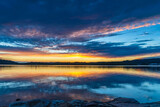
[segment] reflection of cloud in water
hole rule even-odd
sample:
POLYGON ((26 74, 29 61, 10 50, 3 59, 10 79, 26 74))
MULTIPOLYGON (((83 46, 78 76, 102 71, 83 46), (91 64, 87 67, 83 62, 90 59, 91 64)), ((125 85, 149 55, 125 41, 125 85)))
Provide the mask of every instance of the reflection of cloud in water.
POLYGON ((117 87, 112 88, 108 88, 107 90, 102 88, 92 89, 91 91, 96 93, 105 94, 110 94, 111 96, 120 97, 125 97, 134 98, 141 102, 152 102, 152 100, 159 101, 159 97, 160 93, 159 91, 160 87, 160 84, 156 84, 156 83, 154 84, 146 82, 144 83, 142 83, 141 86, 134 86, 130 84, 118 84, 122 86, 123 87, 119 87, 115 88, 117 87), (141 89, 144 88, 145 86, 146 90, 141 89), (149 90, 151 91, 148 91, 149 90))
POLYGON ((4 88, 2 89, 7 88, 5 89, 9 88, 12 88, 25 87, 36 85, 34 83, 30 82, 18 82, 14 81, 12 82, 0 82, 0 89, 4 88))
POLYGON ((37 77, 39 78, 34 78, 33 77, 32 82, 37 83, 50 83, 56 81, 72 81, 78 78, 66 77, 37 77))
POLYGON ((9 94, 5 95, 1 95, 2 98, 4 98, 0 100, 1 105, 6 105, 10 103, 10 102, 14 102, 17 98, 19 98, 23 101, 34 99, 38 99, 36 98, 42 99, 40 98, 49 99, 55 99, 70 100, 74 99, 89 100, 87 101, 94 100, 107 101, 112 99, 112 97, 110 97, 104 94, 100 94, 91 92, 88 90, 84 89, 68 90, 59 91, 59 90, 52 92, 53 93, 49 93, 49 91, 51 92, 52 89, 47 89, 47 88, 42 90, 42 89, 35 88, 37 89, 32 89, 24 90, 13 92, 9 94))
POLYGON ((77 89, 79 90, 70 90, 69 92, 69 96, 73 99, 78 99, 92 101, 92 100, 96 101, 96 100, 105 102, 106 101, 112 100, 114 98, 110 96, 109 96, 106 94, 102 94, 96 93, 86 90, 81 90, 77 89))
POLYGON ((150 72, 153 70, 145 68, 146 69, 136 68, 109 68, 96 66, 92 67, 71 67, 66 66, 62 67, 58 66, 59 67, 51 66, 47 67, 43 66, 39 67, 31 66, 33 67, 27 66, 20 66, 18 67, 9 67, 1 68, 0 76, 0 93, 3 98, 0 102, 5 103, 5 102, 1 101, 7 99, 6 102, 13 101, 17 98, 22 98, 20 99, 26 100, 36 98, 59 99, 69 100, 73 99, 92 100, 98 100, 105 101, 111 99, 116 96, 117 97, 123 96, 135 98, 142 102, 147 102, 160 100, 158 97, 160 86, 160 73, 156 72, 150 72))
POLYGON ((160 83, 159 79, 153 78, 144 77, 140 76, 122 75, 123 74, 119 75, 115 74, 116 75, 111 74, 113 75, 103 75, 102 77, 96 78, 89 77, 85 78, 81 78, 75 79, 72 81, 66 81, 62 82, 70 86, 71 88, 73 84, 75 86, 80 85, 78 86, 83 85, 83 86, 85 85, 89 88, 98 88, 102 86, 105 86, 109 88, 112 87, 110 88, 119 87, 123 87, 118 84, 129 84, 135 86, 141 86, 141 84, 147 81, 151 83, 160 83))

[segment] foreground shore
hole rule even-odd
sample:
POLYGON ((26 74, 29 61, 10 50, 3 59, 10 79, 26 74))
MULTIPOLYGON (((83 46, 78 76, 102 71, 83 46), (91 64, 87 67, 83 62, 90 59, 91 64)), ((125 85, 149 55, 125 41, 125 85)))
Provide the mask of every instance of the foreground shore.
POLYGON ((26 101, 18 101, 10 104, 9 107, 160 107, 160 100, 159 102, 147 103, 140 103, 136 100, 131 98, 124 98, 118 97, 120 98, 116 98, 113 100, 108 102, 92 101, 90 102, 82 100, 74 100, 70 101, 58 100, 49 100, 41 99, 37 99, 26 101))

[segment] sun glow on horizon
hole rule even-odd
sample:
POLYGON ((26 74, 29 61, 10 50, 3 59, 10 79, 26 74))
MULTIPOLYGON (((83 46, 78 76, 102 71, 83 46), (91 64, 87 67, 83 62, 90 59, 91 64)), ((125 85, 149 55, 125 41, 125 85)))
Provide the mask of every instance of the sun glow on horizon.
POLYGON ((15 61, 22 62, 108 62, 121 61, 130 60, 141 59, 151 57, 155 57, 160 56, 160 53, 148 54, 136 55, 130 56, 118 57, 102 56, 95 55, 91 54, 77 53, 73 54, 75 53, 67 54, 39 54, 33 53, 35 54, 31 53, 30 54, 28 53, 17 53, 11 54, 11 53, 3 51, 4 52, 0 52, 2 53, 0 57, 2 59, 15 61), (6 54, 6 53, 10 53, 9 54, 6 54), (5 53, 4 55, 3 53, 4 53, 5 53))

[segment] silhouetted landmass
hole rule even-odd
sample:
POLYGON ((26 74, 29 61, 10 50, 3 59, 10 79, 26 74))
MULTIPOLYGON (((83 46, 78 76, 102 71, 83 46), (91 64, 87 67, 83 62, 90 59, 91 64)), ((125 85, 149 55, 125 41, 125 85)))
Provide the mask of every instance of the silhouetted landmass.
POLYGON ((13 61, 0 59, 0 64, 18 64, 18 63, 13 61))
POLYGON ((27 101, 20 101, 14 102, 9 105, 9 107, 28 107, 28 106, 28 105, 32 105, 33 106, 29 106, 30 107, 160 107, 160 101, 156 102, 148 103, 141 103, 136 100, 132 98, 125 98, 119 97, 109 101, 107 99, 105 102, 97 101, 91 101, 79 100, 75 99, 70 101, 60 100, 55 100, 39 99, 35 99, 27 101))
POLYGON ((6 60, 1 60, 0 58, 0 64, 11 64, 26 65, 160 65, 160 58, 155 58, 151 59, 141 59, 129 61, 125 61, 113 62, 88 62, 90 63, 84 62, 73 62, 75 63, 67 62, 34 62, 20 63, 12 61, 6 60))

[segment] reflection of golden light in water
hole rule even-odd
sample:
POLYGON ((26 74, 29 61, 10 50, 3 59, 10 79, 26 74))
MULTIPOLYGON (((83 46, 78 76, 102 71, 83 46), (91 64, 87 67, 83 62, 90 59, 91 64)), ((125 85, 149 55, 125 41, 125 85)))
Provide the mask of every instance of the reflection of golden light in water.
POLYGON ((160 78, 160 73, 153 72, 143 71, 139 69, 134 69, 116 68, 102 68, 98 66, 63 66, 13 66, 11 67, 0 67, 0 78, 23 78, 27 77, 44 76, 51 76, 55 77, 57 76, 74 77, 97 77, 102 76, 108 74, 124 74, 131 75, 144 76, 149 77, 160 78))
POLYGON ((76 99, 90 101, 94 101, 92 100, 97 101, 101 101, 106 102, 114 99, 110 96, 99 94, 97 94, 93 93, 95 94, 87 92, 83 92, 83 94, 81 93, 69 93, 69 95, 72 99, 76 99))

